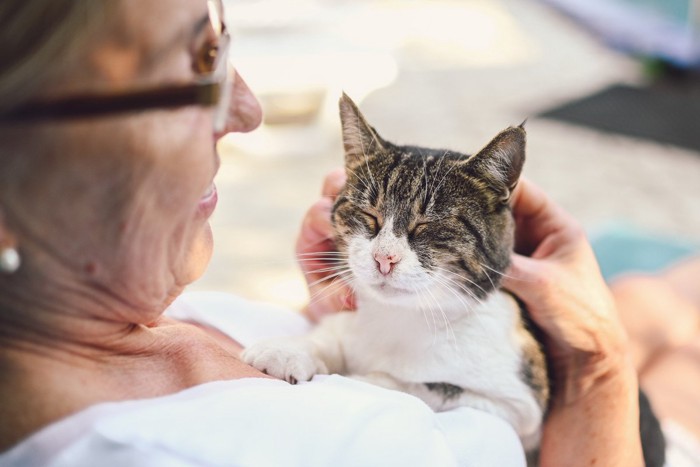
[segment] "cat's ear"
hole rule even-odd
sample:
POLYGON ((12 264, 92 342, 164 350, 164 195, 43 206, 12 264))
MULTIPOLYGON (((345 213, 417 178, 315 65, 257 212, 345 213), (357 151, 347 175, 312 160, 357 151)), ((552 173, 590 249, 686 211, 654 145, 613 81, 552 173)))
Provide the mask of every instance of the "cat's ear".
POLYGON ((379 150, 384 149, 384 143, 377 133, 367 122, 353 101, 344 93, 343 93, 339 101, 340 114, 344 147, 345 151, 345 165, 349 168, 355 167, 360 164, 364 164, 367 156, 379 150))
POLYGON ((508 201, 518 182, 525 160, 526 133, 524 123, 517 127, 510 127, 500 133, 479 152, 465 161, 465 167, 469 168, 470 172, 475 172, 500 193, 501 200, 504 202, 508 201))

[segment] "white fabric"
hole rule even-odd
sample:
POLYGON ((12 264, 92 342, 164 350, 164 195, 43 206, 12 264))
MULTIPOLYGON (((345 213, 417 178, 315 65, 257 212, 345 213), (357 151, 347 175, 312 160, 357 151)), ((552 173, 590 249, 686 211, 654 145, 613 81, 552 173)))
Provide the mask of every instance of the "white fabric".
MULTIPOLYGON (((523 466, 525 462, 520 442, 510 425, 492 415, 467 408, 436 414, 415 397, 334 375, 317 377, 311 382, 294 386, 281 381, 254 378, 208 383, 166 397, 96 405, 45 428, 0 456, 0 466, 198 466, 202 465, 251 466, 523 466)), ((244 301, 225 294, 195 293, 182 296, 168 312, 169 316, 197 321, 216 327, 245 345, 265 337, 306 332, 310 324, 298 314, 244 301)))
POLYGON ((663 420, 662 427, 666 441, 666 467, 700 467, 700 441, 691 433, 681 425, 672 420, 663 420))

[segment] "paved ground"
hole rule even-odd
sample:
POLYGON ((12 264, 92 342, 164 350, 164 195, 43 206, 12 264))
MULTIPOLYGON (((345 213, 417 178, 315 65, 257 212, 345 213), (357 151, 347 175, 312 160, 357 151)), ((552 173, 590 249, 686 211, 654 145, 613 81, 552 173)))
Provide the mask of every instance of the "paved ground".
POLYGON ((268 124, 252 135, 234 135, 221 142, 222 166, 217 180, 221 202, 212 221, 217 244, 210 270, 193 288, 204 290, 228 290, 250 298, 298 306, 307 299, 303 280, 294 263, 293 242, 304 211, 317 197, 323 174, 342 163, 339 125, 335 106, 341 89, 348 91, 383 137, 401 143, 448 147, 468 152, 476 151, 501 129, 528 117, 528 161, 524 171, 593 231, 611 222, 623 222, 656 233, 700 241, 700 153, 531 117, 556 105, 584 96, 615 83, 643 83, 645 78, 638 63, 604 47, 571 22, 533 0, 409 1, 301 1, 269 0, 257 2, 233 2, 229 20, 238 25, 235 62, 252 87, 262 95, 272 118, 298 121, 286 124, 268 124), (305 106, 313 106, 315 99, 323 99, 318 115, 310 122, 302 123, 305 106))

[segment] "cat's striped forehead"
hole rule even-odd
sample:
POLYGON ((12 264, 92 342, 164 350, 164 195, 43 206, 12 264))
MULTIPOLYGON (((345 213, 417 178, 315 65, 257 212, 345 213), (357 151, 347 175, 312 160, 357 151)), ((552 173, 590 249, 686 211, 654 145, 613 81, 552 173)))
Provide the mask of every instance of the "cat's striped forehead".
POLYGON ((496 281, 489 275, 489 268, 502 270, 507 263, 510 246, 510 213, 506 204, 502 203, 496 192, 465 164, 471 156, 452 151, 396 146, 386 143, 381 151, 365 154, 364 164, 359 164, 348 170, 348 183, 336 202, 333 218, 336 229, 336 241, 342 250, 355 235, 372 239, 389 229, 396 238, 405 238, 425 269, 445 268, 467 275, 476 286, 475 295, 480 296, 482 291, 491 289, 496 281))
POLYGON ((386 144, 382 150, 366 154, 365 163, 357 166, 349 171, 348 194, 358 204, 377 210, 380 216, 393 216, 396 230, 406 230, 415 219, 422 216, 429 219, 452 215, 462 210, 472 210, 478 207, 480 211, 488 212, 499 206, 498 197, 483 180, 471 173, 464 164, 471 156, 453 151, 423 148, 412 146, 397 146, 386 144))

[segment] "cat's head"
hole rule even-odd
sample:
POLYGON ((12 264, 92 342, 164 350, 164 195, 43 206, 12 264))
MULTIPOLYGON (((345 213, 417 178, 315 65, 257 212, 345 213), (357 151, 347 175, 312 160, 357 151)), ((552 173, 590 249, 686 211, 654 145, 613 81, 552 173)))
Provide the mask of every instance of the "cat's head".
POLYGON ((508 265, 513 241, 513 222, 509 200, 519 178, 525 158, 525 129, 521 126, 507 128, 476 154, 471 156, 451 151, 396 145, 386 141, 366 121, 354 103, 344 94, 340 101, 347 181, 335 204, 332 216, 338 250, 346 256, 352 275, 352 285, 359 292, 390 303, 419 304, 424 300, 481 299, 498 286, 502 274, 508 265))

